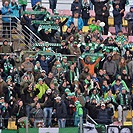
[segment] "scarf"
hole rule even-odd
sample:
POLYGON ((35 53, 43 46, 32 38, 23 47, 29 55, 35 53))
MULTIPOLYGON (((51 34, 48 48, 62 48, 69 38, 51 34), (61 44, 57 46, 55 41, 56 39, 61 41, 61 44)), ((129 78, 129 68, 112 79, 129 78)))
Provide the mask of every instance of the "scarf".
POLYGON ((70 81, 72 85, 73 81, 73 80, 76 75, 74 71, 73 73, 70 69, 70 81), (74 73, 74 78, 73 76, 74 73))
POLYGON ((120 94, 120 105, 128 105, 128 97, 125 93, 125 99, 124 96, 121 92, 120 94))

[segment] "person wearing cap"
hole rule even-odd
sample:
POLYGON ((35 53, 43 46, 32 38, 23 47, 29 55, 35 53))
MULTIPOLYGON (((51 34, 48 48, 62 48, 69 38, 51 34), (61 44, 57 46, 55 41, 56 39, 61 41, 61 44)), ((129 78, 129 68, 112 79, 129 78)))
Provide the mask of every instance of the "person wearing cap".
POLYGON ((103 65, 103 70, 106 70, 107 74, 111 80, 111 82, 113 82, 116 75, 117 70, 117 66, 116 63, 112 60, 112 56, 113 55, 109 54, 108 53, 107 58, 103 65))
POLYGON ((133 37, 133 6, 131 6, 130 9, 131 10, 127 13, 126 14, 125 18, 128 22, 128 36, 132 35, 133 37))
POLYGON ((70 91, 67 95, 67 97, 64 101, 66 105, 67 109, 67 117, 66 126, 70 127, 68 126, 74 126, 74 117, 73 117, 76 110, 75 109, 74 101, 72 99, 72 94, 70 91))
POLYGON ((63 83, 61 88, 58 89, 61 90, 62 94, 61 92, 62 95, 61 96, 62 100, 65 100, 67 97, 68 93, 70 93, 71 92, 69 88, 67 88, 67 84, 65 80, 64 83, 63 83))
POLYGON ((44 83, 42 78, 40 78, 39 77, 38 82, 35 86, 34 90, 39 89, 40 92, 39 93, 37 96, 38 96, 38 99, 41 99, 43 94, 45 94, 46 90, 49 88, 46 83, 44 83))
POLYGON ((61 101, 61 97, 58 96, 55 98, 56 102, 55 111, 56 115, 56 119, 54 120, 58 120, 58 124, 59 128, 65 128, 66 124, 67 113, 67 109, 66 105, 62 99, 61 101))
POLYGON ((68 62, 68 60, 66 56, 63 56, 62 58, 62 62, 61 63, 63 68, 65 72, 68 71, 68 70, 70 66, 70 62, 68 62))
POLYGON ((54 105, 54 98, 55 98, 53 94, 52 95, 52 90, 49 88, 45 93, 45 95, 44 93, 41 99, 41 105, 43 105, 44 117, 44 124, 46 127, 50 127, 52 124, 51 122, 52 118, 51 120, 52 116, 52 113, 54 105))
POLYGON ((118 109, 118 122, 121 123, 122 121, 122 123, 126 122, 126 118, 128 111, 130 108, 130 101, 131 101, 129 93, 127 92, 125 87, 122 87, 122 91, 117 95, 116 100, 119 105, 117 109, 118 109))
POLYGON ((80 117, 83 117, 83 113, 82 104, 81 106, 80 101, 77 101, 75 102, 76 110, 74 121, 74 126, 76 126, 77 127, 80 121, 80 117))
POLYGON ((112 117, 114 114, 113 108, 112 107, 108 107, 105 105, 106 104, 102 102, 101 105, 100 109, 98 109, 97 114, 97 119, 95 121, 99 124, 103 124, 108 125, 113 123, 113 121, 112 117))
POLYGON ((8 40, 4 40, 3 43, 2 48, 1 46, 2 51, 0 52, 5 53, 12 53, 13 52, 13 48, 11 44, 10 46, 8 43, 8 40))

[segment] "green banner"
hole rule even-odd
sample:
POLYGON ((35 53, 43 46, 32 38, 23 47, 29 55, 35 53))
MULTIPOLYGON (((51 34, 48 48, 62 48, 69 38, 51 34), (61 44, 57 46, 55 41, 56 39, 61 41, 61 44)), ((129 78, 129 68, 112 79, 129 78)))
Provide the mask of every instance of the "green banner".
POLYGON ((22 14, 36 14, 34 15, 39 14, 47 14, 47 11, 23 11, 22 14))
POLYGON ((93 56, 97 57, 101 57, 105 56, 101 53, 84 53, 80 56, 85 56, 83 57, 88 56, 93 56))
POLYGON ((59 43, 45 43, 41 44, 37 43, 33 45, 33 47, 40 46, 45 47, 46 46, 55 47, 56 46, 61 47, 61 44, 59 43))
POLYGON ((38 20, 34 20, 30 22, 33 24, 37 24, 46 25, 55 25, 56 26, 53 21, 48 21, 38 20))
POLYGON ((44 29, 49 29, 58 30, 59 28, 59 26, 46 25, 40 25, 38 28, 38 32, 42 30, 42 29, 46 30, 44 29))

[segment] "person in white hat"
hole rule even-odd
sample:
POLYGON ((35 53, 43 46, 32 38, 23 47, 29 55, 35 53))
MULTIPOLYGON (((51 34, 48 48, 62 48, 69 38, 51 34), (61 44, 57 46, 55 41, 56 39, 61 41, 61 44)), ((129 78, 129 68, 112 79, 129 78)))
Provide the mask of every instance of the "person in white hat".
POLYGON ((56 119, 54 120, 58 120, 58 124, 59 128, 65 128, 66 122, 67 112, 66 103, 65 105, 64 101, 62 101, 60 96, 57 96, 55 99, 57 104, 56 105, 55 111, 56 113, 56 119))
POLYGON ((42 97, 42 101, 44 108, 43 107, 44 117, 44 125, 47 127, 51 127, 51 122, 52 114, 54 103, 54 94, 53 96, 52 91, 49 87, 49 90, 48 88, 46 92, 42 97))

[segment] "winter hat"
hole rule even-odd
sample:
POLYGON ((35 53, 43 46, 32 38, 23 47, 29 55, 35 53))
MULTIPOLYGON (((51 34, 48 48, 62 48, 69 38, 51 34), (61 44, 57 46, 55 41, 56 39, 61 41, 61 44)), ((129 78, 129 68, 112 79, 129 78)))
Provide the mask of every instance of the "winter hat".
POLYGON ((55 67, 57 68, 61 68, 61 65, 59 64, 55 67))
POLYGON ((66 88, 65 91, 66 92, 70 92, 70 89, 66 88))
POLYGON ((47 94, 52 92, 50 88, 46 91, 47 94))
POLYGON ((68 96, 72 96, 72 93, 71 92, 66 95, 68 96))
POLYGON ((81 104, 79 103, 81 102, 77 100, 75 103, 75 105, 81 104))
POLYGON ((77 76, 75 76, 74 81, 79 81, 77 76))
POLYGON ((57 97, 53 99, 58 100, 56 99, 61 100, 61 98, 62 97, 58 96, 57 97))
POLYGON ((40 78, 39 77, 38 82, 43 80, 44 79, 40 78))

